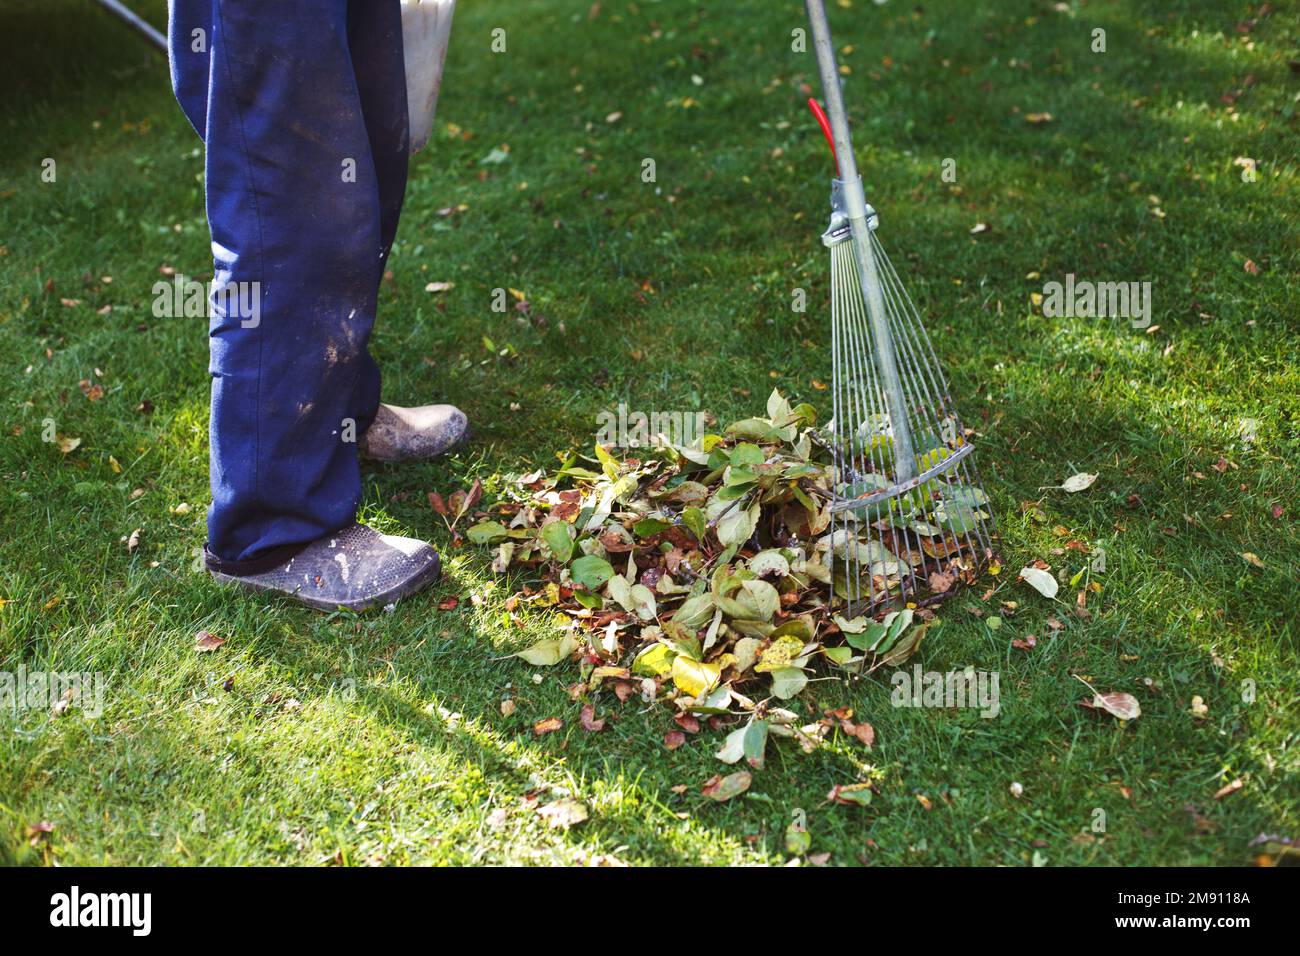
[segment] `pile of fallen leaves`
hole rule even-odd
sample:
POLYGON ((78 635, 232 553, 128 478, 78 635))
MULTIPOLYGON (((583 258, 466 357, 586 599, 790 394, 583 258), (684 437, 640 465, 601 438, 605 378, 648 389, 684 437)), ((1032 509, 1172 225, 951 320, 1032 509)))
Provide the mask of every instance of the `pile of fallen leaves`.
MULTIPOLYGON (((857 676, 904 662, 919 646, 934 615, 921 607, 881 608, 877 616, 846 617, 840 576, 847 547, 869 548, 876 557, 862 566, 880 588, 902 563, 881 545, 879 530, 863 521, 856 535, 830 530, 835 477, 814 409, 772 392, 764 418, 747 419, 686 446, 665 437, 623 459, 597 444, 594 459, 566 455, 558 469, 508 477, 493 505, 477 511, 483 487, 429 500, 453 530, 466 515, 481 518, 464 532, 472 543, 494 549, 493 570, 518 572, 521 589, 506 601, 511 615, 528 608, 552 618, 558 633, 517 654, 538 667, 577 660, 583 678, 570 689, 575 700, 584 700, 583 726, 600 730, 592 699, 598 694, 670 704, 679 728, 664 739, 668 747, 678 746, 704 722, 716 728, 744 721, 728 735, 717 757, 761 768, 768 735, 792 738, 809 752, 836 726, 871 746, 871 725, 853 723, 851 713, 832 712, 810 724, 782 705, 805 689, 817 664, 857 676)), ((720 800, 746 779, 718 782, 720 800)))

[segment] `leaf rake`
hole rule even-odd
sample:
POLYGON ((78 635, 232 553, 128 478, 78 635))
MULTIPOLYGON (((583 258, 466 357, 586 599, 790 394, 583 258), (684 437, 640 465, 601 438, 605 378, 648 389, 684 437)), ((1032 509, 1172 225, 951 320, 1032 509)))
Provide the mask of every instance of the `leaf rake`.
POLYGON ((832 415, 826 435, 835 468, 831 507, 832 605, 844 600, 849 616, 872 613, 902 601, 920 606, 936 603, 974 579, 993 558, 994 530, 969 441, 917 309, 875 234, 880 218, 867 202, 856 166, 831 35, 822 0, 805 0, 827 111, 808 101, 830 144, 839 176, 832 181, 830 225, 822 235, 831 263, 832 415))

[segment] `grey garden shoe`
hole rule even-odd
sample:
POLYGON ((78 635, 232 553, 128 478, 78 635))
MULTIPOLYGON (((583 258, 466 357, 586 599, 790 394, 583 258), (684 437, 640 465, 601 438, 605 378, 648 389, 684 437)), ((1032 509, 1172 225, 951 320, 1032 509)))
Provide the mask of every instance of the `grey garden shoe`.
POLYGON ((210 566, 209 571, 217 581, 256 590, 280 592, 314 608, 332 610, 343 608, 359 610, 378 604, 388 604, 417 591, 436 580, 440 572, 439 556, 432 546, 416 539, 385 535, 363 524, 355 524, 338 532, 322 537, 283 563, 263 572, 245 575, 226 574, 210 566))
POLYGON ((391 462, 409 459, 428 459, 447 453, 462 445, 468 440, 470 432, 467 418, 463 412, 454 406, 445 404, 420 406, 409 408, 380 404, 374 420, 361 437, 358 446, 361 455, 368 458, 391 462))

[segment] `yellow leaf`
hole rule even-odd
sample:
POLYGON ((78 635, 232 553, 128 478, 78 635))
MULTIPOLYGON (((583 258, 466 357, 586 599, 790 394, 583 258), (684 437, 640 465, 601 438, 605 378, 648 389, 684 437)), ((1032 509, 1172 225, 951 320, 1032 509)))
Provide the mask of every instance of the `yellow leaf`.
POLYGON ((710 690, 718 683, 721 671, 717 665, 700 662, 683 655, 678 655, 672 661, 672 675, 675 685, 684 692, 693 697, 698 697, 710 690))
POLYGON ((758 663, 754 668, 755 672, 767 672, 791 666, 791 663, 803 649, 804 642, 793 635, 785 635, 780 637, 763 652, 758 663))

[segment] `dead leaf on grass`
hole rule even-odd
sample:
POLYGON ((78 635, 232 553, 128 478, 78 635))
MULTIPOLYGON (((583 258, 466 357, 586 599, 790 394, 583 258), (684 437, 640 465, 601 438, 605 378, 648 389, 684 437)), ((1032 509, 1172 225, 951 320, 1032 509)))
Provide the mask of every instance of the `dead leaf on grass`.
POLYGON ((568 829, 587 820, 589 816, 588 808, 581 802, 570 797, 566 797, 537 808, 536 812, 547 824, 548 828, 568 829))
POLYGON ((725 777, 716 774, 702 785, 702 794, 717 802, 725 802, 748 790, 752 780, 752 773, 743 770, 729 774, 725 777))
POLYGON ((216 650, 224 644, 226 639, 211 633, 211 632, 204 630, 197 633, 195 639, 195 650, 201 653, 212 652, 216 650))

